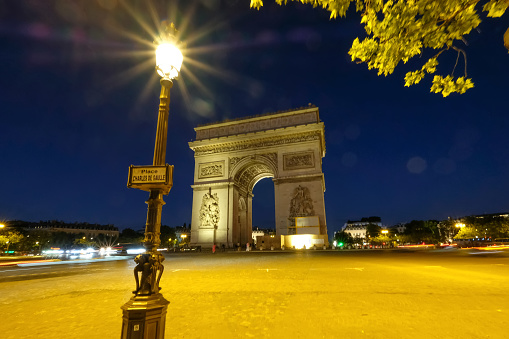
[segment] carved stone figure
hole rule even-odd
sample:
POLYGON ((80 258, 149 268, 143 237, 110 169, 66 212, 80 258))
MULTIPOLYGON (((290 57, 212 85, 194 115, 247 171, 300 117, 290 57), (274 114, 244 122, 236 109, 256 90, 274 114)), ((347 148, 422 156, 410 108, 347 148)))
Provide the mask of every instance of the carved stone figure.
POLYGON ((312 153, 304 153, 306 154, 301 154, 285 156, 285 167, 290 168, 299 168, 314 167, 313 157, 312 153))
POLYGON ((200 168, 200 172, 199 176, 202 177, 207 177, 222 176, 223 174, 223 165, 221 164, 210 164, 212 165, 208 165, 201 167, 200 168))
POLYGON ((290 218, 298 217, 309 216, 315 215, 313 207, 313 204, 308 187, 303 187, 299 185, 294 191, 294 196, 291 201, 290 206, 290 218))
POLYGON ((219 222, 220 215, 219 204, 219 198, 216 193, 212 194, 211 192, 211 188, 209 188, 209 192, 204 195, 202 201, 200 212, 200 223, 202 227, 217 227, 219 222))
POLYGON ((240 157, 231 157, 229 160, 229 172, 230 176, 233 170, 233 169, 238 162, 244 158, 240 157))
POLYGON ((165 259, 162 255, 158 255, 147 253, 144 254, 140 254, 133 259, 137 265, 134 269, 134 273, 136 285, 136 289, 132 292, 137 295, 149 295, 159 293, 160 290, 159 283, 165 267, 160 263, 165 259), (138 276, 141 272, 141 278, 138 276))

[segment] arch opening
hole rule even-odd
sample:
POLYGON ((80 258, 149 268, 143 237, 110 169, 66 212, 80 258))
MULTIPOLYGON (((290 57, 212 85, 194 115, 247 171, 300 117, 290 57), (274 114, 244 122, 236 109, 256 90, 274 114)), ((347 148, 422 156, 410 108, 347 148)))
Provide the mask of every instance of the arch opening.
MULTIPOLYGON (((233 177, 234 187, 234 201, 237 202, 237 208, 233 209, 236 213, 234 219, 232 237, 234 244, 240 244, 253 243, 252 233, 253 229, 253 199, 254 197, 253 190, 257 183, 266 178, 274 178, 274 171, 272 167, 263 161, 253 159, 245 163, 238 169, 233 177)), ((273 183, 271 181, 272 187, 272 197, 274 194, 273 183)), ((275 213, 273 209, 272 214, 275 219, 275 213)), ((257 215, 255 215, 255 220, 258 220, 257 215)), ((255 206, 260 205, 255 202, 255 206)), ((256 210, 260 212, 261 208, 256 210)))
POLYGON ((270 230, 275 231, 275 193, 273 181, 266 177, 259 180, 253 188, 253 202, 252 206, 253 212, 253 228, 258 228, 262 230, 270 230))

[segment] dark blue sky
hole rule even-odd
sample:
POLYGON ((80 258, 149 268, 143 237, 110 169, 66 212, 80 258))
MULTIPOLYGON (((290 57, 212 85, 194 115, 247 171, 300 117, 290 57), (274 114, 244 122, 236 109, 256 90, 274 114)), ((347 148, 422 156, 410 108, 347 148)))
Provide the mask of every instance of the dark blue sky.
MULTIPOLYGON (((485 20, 477 31, 468 36, 468 73, 477 86, 463 95, 454 94, 446 98, 429 92, 430 78, 411 88, 403 87, 405 71, 418 69, 427 57, 400 66, 392 76, 379 77, 365 65, 351 62, 347 53, 353 39, 364 34, 357 13, 350 11, 348 18, 329 21, 326 11, 296 4, 281 8, 269 2, 259 11, 249 9, 249 1, 152 1, 153 6, 147 6, 145 1, 127 1, 128 8, 113 0, 85 0, 81 1, 0 1, 0 108, 0 219, 82 221, 136 228, 145 227, 147 193, 126 187, 128 165, 149 165, 152 161, 159 90, 150 43, 161 19, 175 21, 189 47, 182 74, 171 93, 167 163, 175 165, 174 184, 163 209, 163 224, 173 226, 191 222, 194 157, 187 143, 194 138, 194 127, 199 124, 299 107, 312 103, 320 108, 320 115, 325 124, 327 153, 323 161, 326 185, 325 197, 327 221, 330 235, 347 220, 376 215, 387 225, 418 219, 439 219, 509 211, 509 126, 508 103, 509 55, 503 46, 502 35, 509 25, 507 18, 485 20)), ((272 227, 274 221, 273 184, 265 178, 254 189, 254 226, 272 227)), ((450 73, 456 57, 453 53, 440 60, 439 72, 450 73)))

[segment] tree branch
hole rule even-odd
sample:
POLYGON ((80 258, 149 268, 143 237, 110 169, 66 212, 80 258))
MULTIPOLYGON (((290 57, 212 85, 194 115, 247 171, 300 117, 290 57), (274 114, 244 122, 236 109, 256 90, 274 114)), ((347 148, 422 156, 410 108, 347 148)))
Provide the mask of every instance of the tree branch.
MULTIPOLYGON (((460 54, 460 51, 456 51, 458 52, 457 55, 456 61, 452 71, 451 74, 452 77, 454 74, 455 69, 458 63, 459 58, 460 54)), ((455 49, 454 46, 453 49, 455 49)))
MULTIPOLYGON (((458 56, 456 61, 456 65, 453 67, 455 68, 457 64, 459 55, 459 53, 461 53, 463 54, 465 67, 464 72, 464 76, 467 77, 467 56, 465 51, 461 49, 454 46, 451 46, 451 48, 452 48, 458 52, 458 56)), ((453 72, 454 74, 454 70, 453 68, 453 72)))

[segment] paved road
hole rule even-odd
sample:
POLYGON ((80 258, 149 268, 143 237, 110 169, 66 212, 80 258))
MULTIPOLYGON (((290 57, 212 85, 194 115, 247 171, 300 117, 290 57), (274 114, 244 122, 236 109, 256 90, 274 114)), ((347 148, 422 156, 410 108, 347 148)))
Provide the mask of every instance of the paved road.
POLYGON ((76 260, 48 262, 15 261, 19 264, 0 267, 0 282, 21 281, 50 278, 59 278, 72 275, 76 275, 93 274, 103 270, 119 269, 115 267, 125 267, 125 264, 118 264, 117 261, 131 259, 131 257, 119 257, 114 260, 104 260, 100 259, 88 260, 76 260))
MULTIPOLYGON (((326 251, 198 253, 179 253, 167 255, 166 270, 161 284, 163 294, 171 303, 168 309, 166 338, 448 338, 506 338, 509 324, 509 254, 496 252, 442 251, 326 251)), ((2 281, 11 271, 0 271, 0 331, 2 338, 119 338, 121 323, 120 306, 130 298, 134 283, 132 275, 133 261, 124 261, 83 265, 59 265, 67 269, 49 267, 35 271, 19 271, 30 275, 31 280, 2 281)))

